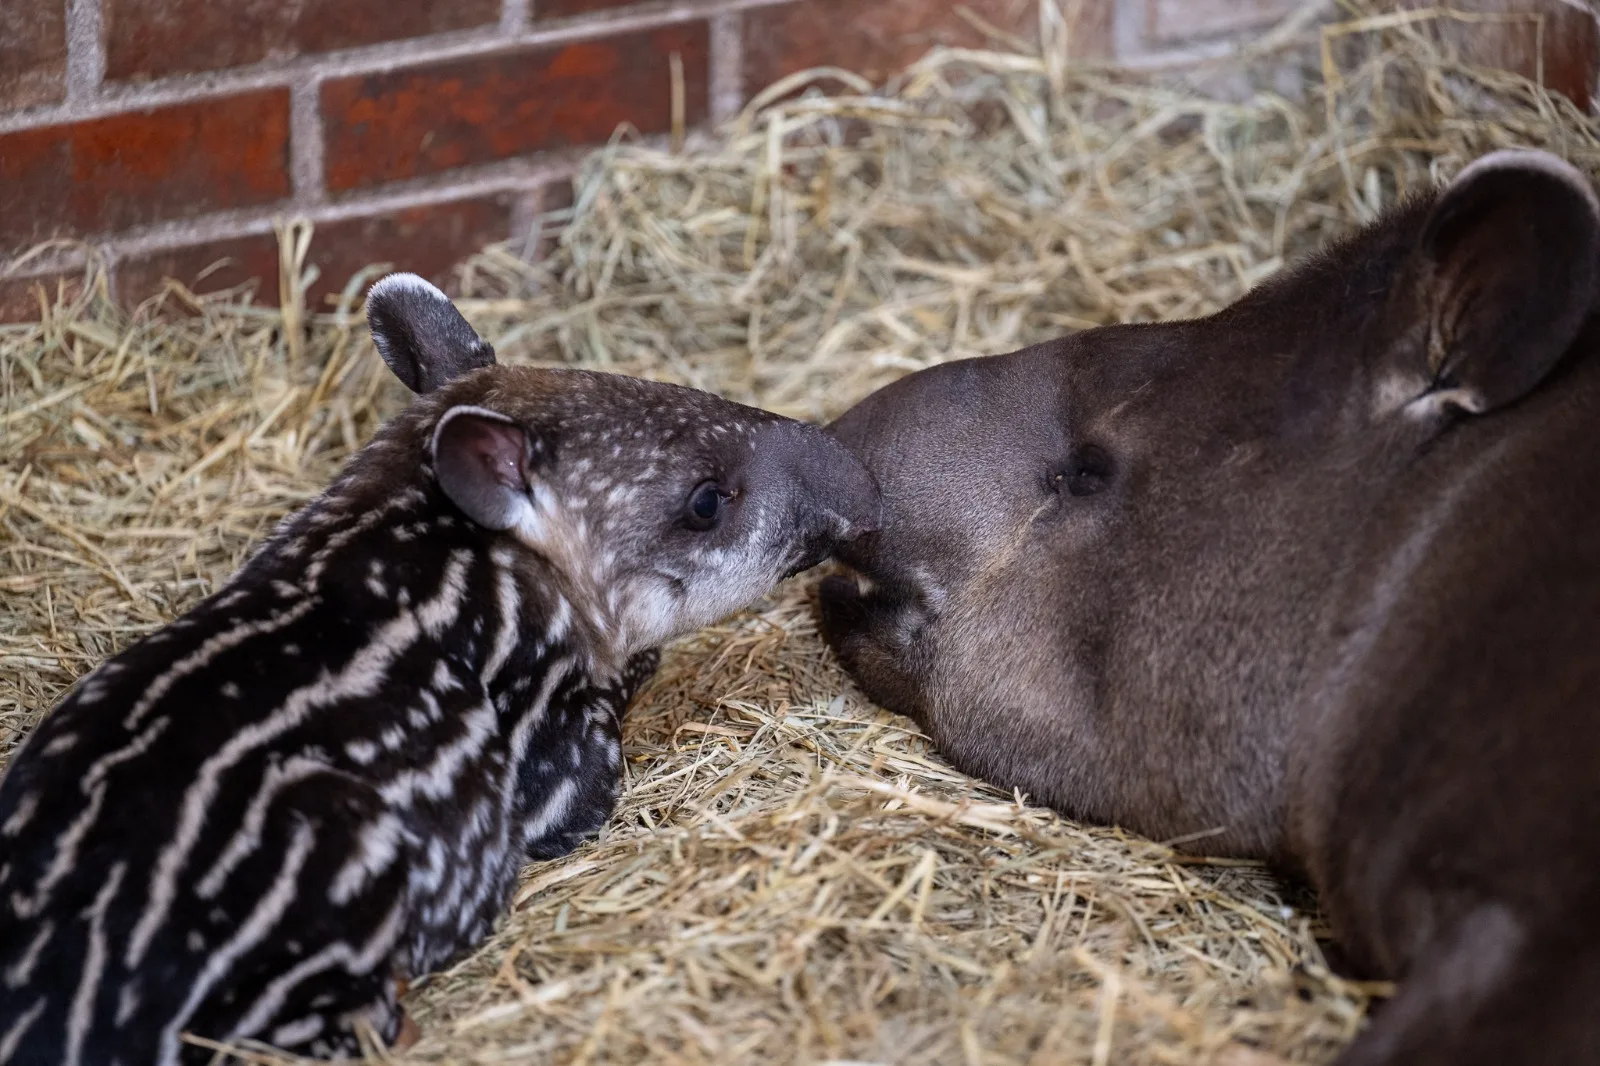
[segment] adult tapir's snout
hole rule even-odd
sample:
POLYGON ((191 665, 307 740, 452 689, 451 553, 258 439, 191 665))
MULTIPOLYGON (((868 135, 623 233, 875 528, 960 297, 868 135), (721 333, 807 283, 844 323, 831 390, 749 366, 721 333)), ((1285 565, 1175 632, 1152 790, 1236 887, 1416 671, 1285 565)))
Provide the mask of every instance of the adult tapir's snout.
POLYGON ((828 428, 865 463, 882 492, 882 523, 878 532, 839 547, 835 556, 857 573, 825 580, 821 590, 822 633, 859 684, 877 703, 929 725, 940 694, 962 703, 964 720, 978 722, 977 712, 939 678, 968 657, 981 658, 1019 682, 1032 667, 1010 668, 1019 657, 1037 660, 1025 642, 1011 639, 1014 619, 1052 608, 1049 588, 1030 580, 1045 542, 1032 534, 1037 522, 1058 519, 1061 495, 1055 480, 1071 453, 1069 435, 1059 414, 1061 354, 1068 341, 1021 353, 941 364, 893 382, 858 403, 828 428), (945 647, 962 648, 959 658, 942 653, 945 647))
POLYGON ((774 497, 788 500, 787 512, 779 516, 782 526, 792 534, 796 547, 790 570, 794 574, 816 565, 840 549, 881 528, 882 498, 877 482, 861 459, 829 432, 810 425, 785 421, 766 426, 756 444, 756 458, 751 474, 751 483, 783 486, 774 497))
POLYGON ((1052 415, 1055 371, 1048 351, 960 361, 939 365, 890 383, 852 407, 828 429, 865 464, 883 494, 880 531, 843 547, 838 556, 876 584, 901 585, 937 599, 941 589, 970 577, 970 566, 1015 532, 1017 523, 1039 506, 1052 466, 1064 444, 1061 429, 1052 415))

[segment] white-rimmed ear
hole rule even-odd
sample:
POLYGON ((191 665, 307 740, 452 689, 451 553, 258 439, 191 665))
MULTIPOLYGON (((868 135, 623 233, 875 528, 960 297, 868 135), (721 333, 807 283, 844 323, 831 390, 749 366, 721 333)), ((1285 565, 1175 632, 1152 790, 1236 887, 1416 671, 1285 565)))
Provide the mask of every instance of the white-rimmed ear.
POLYGON ((1391 395, 1379 407, 1401 408, 1413 415, 1430 415, 1447 408, 1478 414, 1510 404, 1537 387, 1565 354, 1594 308, 1600 276, 1600 202, 1589 180, 1574 167, 1549 153, 1510 149, 1486 155, 1462 170, 1432 206, 1417 244, 1394 287, 1386 313, 1390 343, 1388 375, 1379 385, 1391 395))
POLYGON ((384 277, 370 289, 367 300, 367 315, 371 333, 380 355, 399 379, 415 393, 426 393, 472 370, 496 364, 494 349, 476 333, 444 293, 415 274, 399 273, 384 277))
POLYGON ((445 493, 467 517, 490 530, 503 531, 525 521, 534 508, 529 496, 535 470, 545 457, 542 443, 517 422, 496 412, 474 406, 460 405, 447 410, 436 427, 431 446, 436 478, 445 493))

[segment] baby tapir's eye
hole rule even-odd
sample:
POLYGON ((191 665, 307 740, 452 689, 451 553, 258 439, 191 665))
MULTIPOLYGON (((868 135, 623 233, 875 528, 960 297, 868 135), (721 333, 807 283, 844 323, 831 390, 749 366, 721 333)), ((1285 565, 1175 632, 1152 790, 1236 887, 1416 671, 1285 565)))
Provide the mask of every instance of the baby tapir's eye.
POLYGON ((698 485, 691 493, 686 503, 684 521, 690 528, 699 531, 709 530, 717 524, 722 515, 727 496, 714 481, 706 481, 698 485))
POLYGON ((1113 465, 1110 456, 1102 449, 1093 445, 1083 445, 1074 451, 1066 463, 1052 470, 1049 480, 1051 488, 1059 491, 1063 489, 1071 495, 1078 497, 1093 495, 1106 488, 1112 475, 1113 465))

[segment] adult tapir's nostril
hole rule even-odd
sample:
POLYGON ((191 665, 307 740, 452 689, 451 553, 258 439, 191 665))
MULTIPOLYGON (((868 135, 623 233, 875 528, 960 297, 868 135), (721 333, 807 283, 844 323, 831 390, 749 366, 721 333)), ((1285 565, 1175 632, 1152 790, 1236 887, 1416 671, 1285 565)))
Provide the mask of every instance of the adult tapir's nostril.
POLYGON ((840 504, 836 512, 838 538, 842 541, 850 541, 882 530, 884 508, 882 494, 875 478, 860 460, 846 452, 848 458, 839 480, 840 504))
POLYGON ((831 453, 821 475, 826 481, 825 491, 834 516, 834 535, 839 541, 847 542, 881 529, 883 518, 883 498, 877 481, 862 459, 829 433, 825 436, 831 453))
POLYGON ((791 516, 798 528, 826 541, 825 552, 830 552, 835 545, 879 529, 882 519, 882 496, 876 480, 862 461, 833 435, 814 426, 778 422, 767 429, 767 438, 758 451, 757 470, 764 466, 776 483, 789 485, 791 516))

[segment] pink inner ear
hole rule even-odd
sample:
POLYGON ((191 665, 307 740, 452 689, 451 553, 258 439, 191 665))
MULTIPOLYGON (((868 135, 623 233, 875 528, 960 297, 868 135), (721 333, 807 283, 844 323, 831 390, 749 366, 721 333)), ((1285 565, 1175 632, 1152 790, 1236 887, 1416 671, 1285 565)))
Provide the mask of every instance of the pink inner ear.
POLYGON ((495 480, 509 488, 519 491, 526 489, 527 483, 523 466, 525 455, 525 435, 519 427, 495 420, 469 415, 457 417, 456 423, 466 423, 459 428, 463 435, 462 446, 480 462, 484 468, 495 480))
POLYGON ((523 428, 489 412, 457 408, 444 419, 436 433, 434 448, 435 473, 443 490, 467 516, 488 528, 501 531, 511 526, 529 486, 527 463, 528 436, 523 428))

